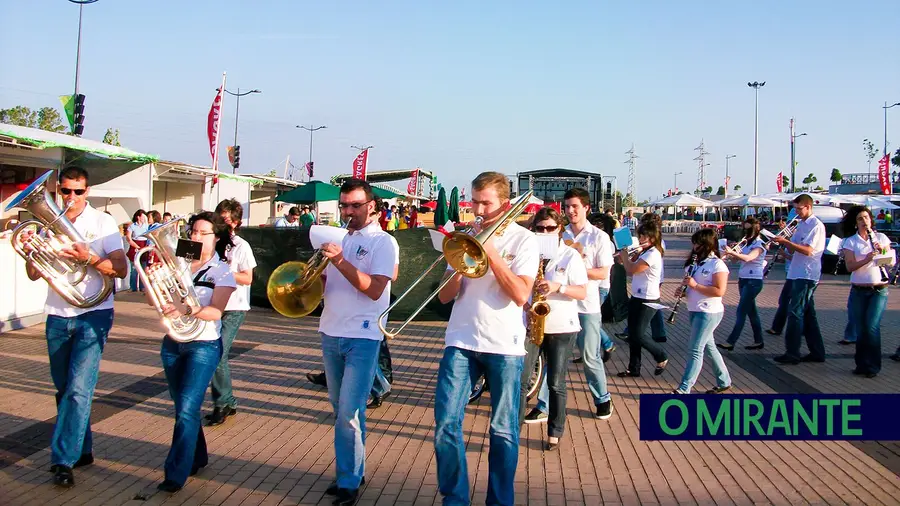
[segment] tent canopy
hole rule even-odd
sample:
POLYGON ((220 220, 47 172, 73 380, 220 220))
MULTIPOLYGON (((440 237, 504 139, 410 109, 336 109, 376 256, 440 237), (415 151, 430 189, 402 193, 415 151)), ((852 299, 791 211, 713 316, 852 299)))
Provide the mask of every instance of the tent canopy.
POLYGON ((708 200, 700 198, 687 194, 681 194, 679 195, 673 195, 651 203, 652 206, 664 206, 687 207, 716 207, 716 204, 708 200))
POLYGON ((777 207, 783 205, 783 204, 772 199, 753 195, 755 196, 737 196, 725 199, 716 203, 720 207, 777 207))
POLYGON ((328 201, 334 201, 339 199, 339 188, 321 181, 312 181, 290 191, 283 193, 274 200, 295 204, 310 203, 328 201))

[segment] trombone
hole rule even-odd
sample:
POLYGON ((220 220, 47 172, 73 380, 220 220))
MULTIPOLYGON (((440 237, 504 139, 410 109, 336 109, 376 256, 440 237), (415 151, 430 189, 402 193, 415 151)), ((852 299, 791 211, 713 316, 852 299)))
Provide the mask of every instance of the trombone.
POLYGON ((501 236, 507 227, 523 213, 534 191, 529 191, 524 194, 490 226, 474 235, 470 234, 476 231, 483 221, 481 217, 476 218, 474 226, 464 231, 453 231, 444 238, 442 245, 442 253, 378 318, 379 329, 387 339, 392 339, 402 331, 451 280, 453 276, 447 276, 439 285, 400 326, 390 331, 385 326, 389 312, 415 288, 437 266, 445 260, 457 273, 469 278, 480 278, 487 274, 491 264, 482 245, 494 234, 501 236))

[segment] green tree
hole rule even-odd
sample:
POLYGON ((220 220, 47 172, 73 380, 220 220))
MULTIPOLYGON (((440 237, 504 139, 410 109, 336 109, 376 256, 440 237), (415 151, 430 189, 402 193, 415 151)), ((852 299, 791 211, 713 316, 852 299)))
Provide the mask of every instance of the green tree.
POLYGON ((815 191, 825 191, 825 190, 821 185, 817 185, 815 189, 815 191))
POLYGON ((812 186, 811 185, 817 181, 817 180, 816 176, 812 173, 811 173, 805 178, 804 178, 802 182, 806 185, 808 190, 810 190, 812 186))
POLYGON ((900 149, 899 149, 895 152, 895 156, 891 159, 891 163, 895 166, 899 168, 900 168, 900 149))
POLYGON ((60 133, 64 133, 66 129, 62 121, 62 117, 57 109, 50 107, 43 107, 38 112, 38 123, 37 128, 48 131, 60 133))
POLYGON ((275 169, 271 169, 268 173, 265 174, 266 176, 271 177, 276 177, 276 171, 275 169))
POLYGON ((102 142, 106 144, 120 147, 121 145, 119 138, 119 130, 117 129, 108 128, 103 138, 102 142))
POLYGON ((737 185, 734 187, 734 191, 736 191, 736 192, 741 190, 741 185, 737 185))
POLYGON ((36 112, 25 106, 16 106, 12 108, 0 110, 0 122, 20 126, 34 128, 61 133, 65 131, 66 129, 62 122, 62 118, 59 112, 55 108, 49 107, 43 107, 36 112))
POLYGON ((788 191, 786 190, 790 188, 790 179, 787 175, 782 175, 782 185, 783 191, 788 191))
POLYGON ((871 172, 871 164, 874 159, 878 156, 878 152, 873 143, 868 139, 863 139, 863 145, 864 151, 867 158, 869 172, 871 172))
POLYGON ((720 186, 717 191, 716 194, 717 195, 725 195, 725 190, 724 186, 720 186))
POLYGON ((830 180, 831 181, 835 183, 839 183, 842 179, 842 175, 839 169, 835 168, 833 168, 831 173, 830 180))

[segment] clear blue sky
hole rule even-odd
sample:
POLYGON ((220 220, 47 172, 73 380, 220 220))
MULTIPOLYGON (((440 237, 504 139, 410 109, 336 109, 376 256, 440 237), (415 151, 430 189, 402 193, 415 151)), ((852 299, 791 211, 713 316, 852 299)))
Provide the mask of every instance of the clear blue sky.
MULTIPOLYGON (((763 1, 751 2, 560 2, 369 2, 102 0, 85 8, 80 91, 86 95, 86 138, 100 139, 109 126, 120 129, 124 146, 168 159, 208 165, 210 161, 205 133, 206 115, 224 70, 228 72, 228 89, 260 88, 264 93, 242 99, 240 120, 241 172, 265 173, 289 155, 297 167, 306 162, 309 136, 295 124, 328 125, 315 134, 314 153, 318 179, 349 171, 354 154, 351 144, 373 144, 369 170, 421 167, 436 171, 445 186, 466 185, 477 172, 495 170, 507 173, 546 167, 569 167, 618 176, 621 191, 627 185, 626 151, 634 142, 638 155, 638 197, 656 196, 673 186, 673 172, 681 171, 679 187, 690 190, 696 186, 695 149, 703 138, 710 155, 706 182, 715 188, 723 183, 725 154, 731 154, 732 183, 752 188, 754 94, 747 81, 767 81, 760 93, 760 192, 774 191, 775 173, 789 170, 789 119, 796 116, 798 127, 798 175, 814 172, 824 187, 833 166, 850 173, 868 170, 861 140, 868 136, 880 149, 883 141, 883 101, 900 102, 900 43, 894 22, 900 15, 900 2, 893 0, 862 2, 763 1)), ((0 0, 0 45, 7 51, 0 69, 0 107, 60 105, 55 96, 72 92, 78 7, 64 0, 0 0)), ((227 97, 222 128, 224 144, 232 144, 235 99, 227 97)), ((893 149, 900 147, 900 109, 891 110, 893 149)))

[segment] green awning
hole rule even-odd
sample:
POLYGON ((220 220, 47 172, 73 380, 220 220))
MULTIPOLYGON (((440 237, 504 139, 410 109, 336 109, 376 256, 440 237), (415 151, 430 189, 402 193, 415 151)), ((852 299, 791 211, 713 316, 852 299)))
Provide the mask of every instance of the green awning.
POLYGON ((339 188, 321 181, 312 181, 282 194, 278 196, 275 200, 294 204, 311 203, 327 201, 334 201, 339 199, 339 188))

